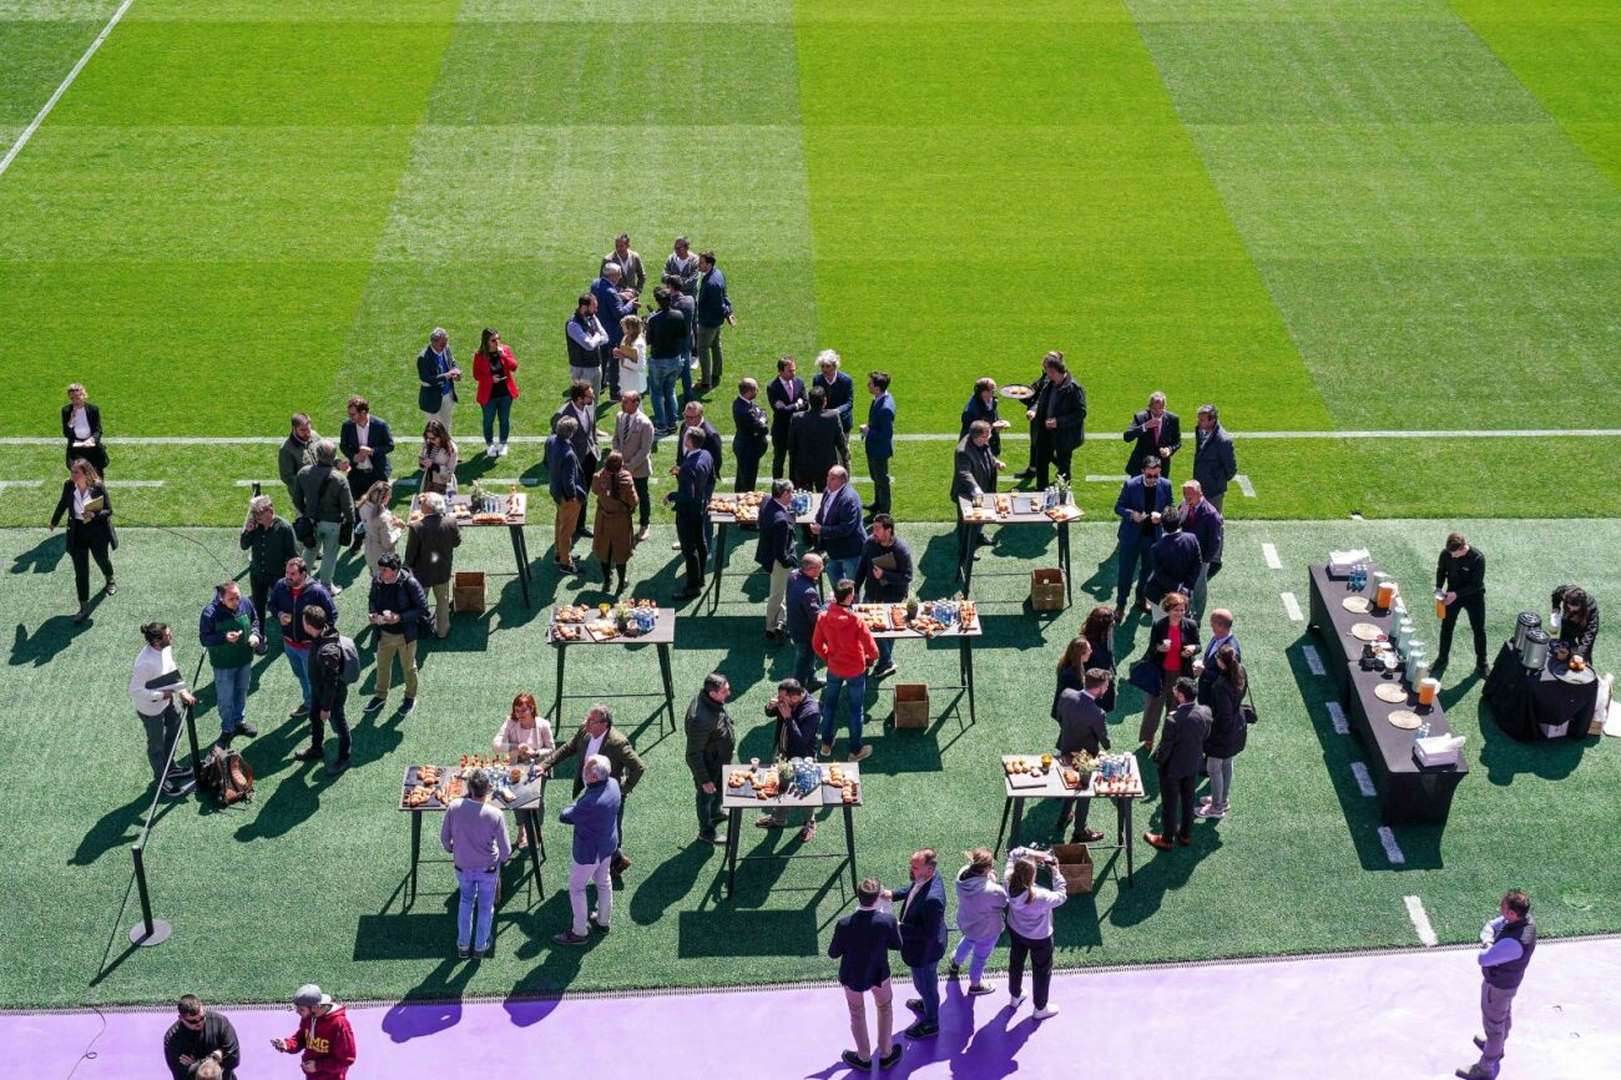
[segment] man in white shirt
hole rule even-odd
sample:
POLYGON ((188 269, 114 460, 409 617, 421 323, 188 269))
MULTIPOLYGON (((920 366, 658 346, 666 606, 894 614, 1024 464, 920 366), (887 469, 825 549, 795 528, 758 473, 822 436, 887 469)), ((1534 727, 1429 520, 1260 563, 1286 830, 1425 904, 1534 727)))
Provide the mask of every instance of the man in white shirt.
POLYGON ((175 699, 190 707, 197 701, 178 678, 166 689, 152 689, 151 684, 162 677, 178 671, 172 653, 172 632, 166 623, 149 623, 141 628, 146 644, 136 658, 128 691, 146 730, 146 747, 155 782, 161 784, 164 795, 175 798, 184 796, 196 786, 192 769, 178 766, 172 760, 171 749, 179 733, 181 718, 175 699))

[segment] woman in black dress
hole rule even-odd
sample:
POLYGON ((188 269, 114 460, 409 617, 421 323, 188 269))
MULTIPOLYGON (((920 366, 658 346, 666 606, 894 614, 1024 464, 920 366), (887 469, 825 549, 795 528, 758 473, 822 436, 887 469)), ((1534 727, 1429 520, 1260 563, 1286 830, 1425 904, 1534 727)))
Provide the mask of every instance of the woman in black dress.
POLYGON ((1088 666, 1109 671, 1112 676, 1105 692, 1098 700, 1099 706, 1107 713, 1113 711, 1116 703, 1116 681, 1114 677, 1116 666, 1113 637, 1114 625, 1112 611, 1106 604, 1093 608, 1084 625, 1080 635, 1091 644, 1091 658, 1088 666))
POLYGON ((58 502, 48 524, 53 531, 65 513, 69 515, 67 539, 67 549, 73 565, 79 609, 73 621, 82 623, 89 615, 89 563, 92 556, 105 577, 104 593, 111 597, 117 590, 110 554, 116 543, 110 519, 113 510, 97 470, 88 461, 81 459, 72 463, 69 480, 65 482, 58 502))

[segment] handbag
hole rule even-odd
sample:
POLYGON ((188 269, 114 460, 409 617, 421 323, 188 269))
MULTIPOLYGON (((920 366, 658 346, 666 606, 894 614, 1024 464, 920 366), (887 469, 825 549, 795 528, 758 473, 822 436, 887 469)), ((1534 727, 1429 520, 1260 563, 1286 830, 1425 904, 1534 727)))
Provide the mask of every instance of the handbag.
POLYGON ((1258 723, 1258 712, 1253 702, 1252 689, 1246 680, 1245 699, 1240 706, 1240 714, 1243 718, 1246 727, 1258 723))
POLYGON ((1128 682, 1149 697, 1160 696, 1164 690, 1163 668, 1149 656, 1133 663, 1129 669, 1128 682))
MULTIPOLYGON (((314 548, 316 541, 317 521, 307 511, 298 513, 292 524, 296 539, 306 548, 314 548)), ((325 493, 332 479, 331 469, 321 483, 313 511, 319 513, 321 503, 324 502, 325 493)))

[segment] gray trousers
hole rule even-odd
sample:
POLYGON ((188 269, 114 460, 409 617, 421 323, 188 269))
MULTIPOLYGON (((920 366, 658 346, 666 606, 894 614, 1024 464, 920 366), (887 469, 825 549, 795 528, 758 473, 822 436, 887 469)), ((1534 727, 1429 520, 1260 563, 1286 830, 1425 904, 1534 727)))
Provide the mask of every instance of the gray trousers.
POLYGON ((1512 1025, 1511 1008, 1517 989, 1500 989, 1483 980, 1481 1000, 1482 1024, 1485 1036, 1485 1042, 1477 1068, 1494 1073, 1504 1053, 1504 1047, 1512 1025))
POLYGON ((153 715, 139 714, 145 729, 147 754, 155 782, 161 783, 168 779, 185 777, 190 771, 170 762, 170 748, 177 738, 181 722, 181 714, 171 701, 161 714, 153 715))
POLYGON ((1203 562, 1201 566, 1190 597, 1190 617, 1197 622, 1202 622, 1208 593, 1208 580, 1209 562, 1203 562))

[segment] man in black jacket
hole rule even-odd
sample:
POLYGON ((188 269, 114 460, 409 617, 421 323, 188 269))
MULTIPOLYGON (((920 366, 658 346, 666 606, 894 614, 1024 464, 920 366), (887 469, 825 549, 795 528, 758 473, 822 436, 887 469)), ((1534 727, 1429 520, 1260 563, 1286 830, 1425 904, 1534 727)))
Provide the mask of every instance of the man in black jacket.
POLYGON ((1184 531, 1182 512, 1173 509, 1163 512, 1161 519, 1162 535, 1151 547, 1149 560, 1151 571, 1145 596, 1156 605, 1167 593, 1175 592, 1190 597, 1204 567, 1200 543, 1192 533, 1184 531))
MULTIPOLYGON (((778 759, 816 758, 821 714, 819 703, 796 678, 779 681, 777 693, 765 705, 765 716, 775 722, 774 751, 778 759)), ((787 823, 787 808, 779 806, 756 819, 755 826, 763 828, 781 828, 787 823)), ((803 808, 800 843, 809 843, 814 837, 816 829, 815 811, 809 806, 803 808)))
POLYGON ((1067 481, 1070 477, 1073 452, 1084 443, 1084 422, 1087 412, 1085 390, 1070 376, 1061 352, 1052 351, 1043 360, 1043 385, 1027 412, 1035 442, 1032 448, 1032 466, 1038 487, 1044 489, 1049 485, 1049 467, 1056 464, 1058 474, 1067 481))
POLYGON ((880 1068, 889 1069, 899 1060, 904 1048, 892 1039, 892 991, 888 953, 902 949, 902 940, 895 916, 875 910, 883 891, 877 879, 867 878, 857 888, 858 910, 838 920, 828 947, 828 957, 840 961, 838 981, 843 989, 850 1015, 852 1035, 857 1048, 844 1051, 841 1057, 846 1064, 860 1072, 870 1071, 872 1046, 865 1016, 865 994, 870 990, 874 999, 877 1015, 877 1045, 880 1068))
POLYGON ((1446 614, 1442 624, 1437 657, 1430 674, 1439 679, 1447 664, 1454 632, 1461 610, 1468 612, 1476 658, 1476 675, 1483 678, 1487 675, 1487 641, 1485 625, 1484 588, 1485 559, 1483 554, 1469 544, 1463 534, 1454 532, 1448 536, 1445 547, 1438 560, 1435 585, 1437 592, 1443 592, 1446 614))
MULTIPOLYGON (((1097 701, 1107 690, 1111 672, 1100 668, 1091 668, 1085 673, 1083 690, 1067 689, 1060 693, 1057 705, 1059 731, 1056 748, 1060 756, 1083 752, 1094 756, 1110 748, 1107 727, 1107 715, 1097 701)), ((1103 839, 1103 833, 1087 826, 1090 804, 1090 798, 1063 801, 1054 834, 1060 839, 1073 811, 1075 820, 1073 843, 1095 843, 1103 839)))
POLYGON ((1212 717, 1209 708, 1195 703, 1197 687, 1192 677, 1179 677, 1171 687, 1175 708, 1165 721, 1160 742, 1152 755, 1158 769, 1158 780, 1161 793, 1161 833, 1145 832, 1144 839, 1159 850, 1171 850, 1174 842, 1184 846, 1190 846, 1194 816, 1194 791, 1204 760, 1203 748, 1211 727, 1212 717))
POLYGON ((709 500, 715 485, 715 468, 709 452, 703 448, 704 438, 701 428, 687 428, 683 440, 683 455, 676 469, 677 489, 668 496, 675 508, 678 544, 684 559, 686 577, 684 590, 675 597, 679 601, 691 600, 703 594, 709 547, 706 535, 710 527, 709 500))
POLYGON ((770 574, 770 589, 766 609, 766 641, 774 643, 784 641, 786 588, 789 576, 799 564, 794 549, 795 518, 791 506, 794 485, 789 481, 777 478, 771 484, 771 497, 762 504, 758 520, 759 536, 755 556, 756 562, 770 574))
MULTIPOLYGON (((892 515, 882 513, 874 517, 871 530, 864 543, 855 579, 863 601, 870 603, 901 603, 907 600, 914 572, 914 561, 908 546, 896 534, 892 515)), ((894 639, 885 637, 876 640, 879 656, 872 674, 874 678, 882 678, 895 673, 893 660, 894 639)))
POLYGON ((411 573, 403 569, 399 555, 388 553, 378 559, 378 571, 372 582, 369 597, 370 621, 377 633, 375 696, 363 707, 366 713, 376 712, 384 706, 391 686, 394 658, 398 656, 404 673, 405 695, 399 711, 402 716, 414 710, 418 686, 416 647, 422 621, 426 618, 428 606, 426 591, 411 573))
POLYGON ((846 436, 837 411, 829 407, 826 392, 819 385, 808 393, 808 410, 793 417, 790 423, 790 447, 789 474, 797 488, 820 492, 825 490, 827 473, 835 465, 848 466, 849 460, 846 436))
POLYGON ((177 1001, 178 1020, 167 1030, 163 1040, 164 1056, 173 1080, 192 1080, 206 1061, 212 1060, 218 1066, 222 1080, 235 1080, 235 1069, 240 1065, 241 1057, 239 1041, 233 1026, 225 1016, 207 1009, 196 995, 186 994, 177 1001))
POLYGON ((1218 411, 1212 403, 1199 406, 1196 422, 1193 479, 1199 482, 1204 496, 1219 513, 1223 511, 1224 494, 1230 482, 1236 477, 1237 469, 1232 438, 1220 423, 1218 411))
POLYGON ((1123 434, 1124 441, 1133 444, 1126 467, 1128 477, 1140 474, 1144 458, 1155 456, 1161 460, 1164 478, 1170 478, 1170 459, 1180 448, 1180 416, 1166 409, 1166 395, 1156 390, 1149 398, 1148 407, 1134 414, 1132 421, 1123 434))
POLYGON ((772 411, 771 438, 773 449, 772 478, 781 478, 787 475, 784 470, 789 455, 791 420, 809 407, 805 383, 797 377, 795 359, 790 356, 782 356, 777 363, 778 376, 767 385, 767 399, 772 411))
MULTIPOLYGON (((1006 467, 1004 462, 996 458, 990 448, 992 428, 986 421, 973 421, 966 436, 959 440, 955 450, 951 499, 960 516, 959 499, 973 500, 982 494, 993 494, 997 491, 998 472, 1006 467)), ((983 536, 983 526, 976 525, 959 525, 959 563, 979 556, 973 550, 990 542, 983 536)))
POLYGON ((293 756, 299 761, 315 761, 323 759, 324 725, 329 721, 338 737, 337 759, 326 767, 327 776, 337 777, 350 767, 351 735, 345 712, 348 685, 344 679, 345 656, 336 625, 329 625, 325 611, 312 605, 303 611, 302 619, 305 632, 312 642, 309 669, 312 703, 310 714, 312 745, 293 756))
POLYGON ((703 688, 690 704, 685 715, 684 729, 686 741, 685 761, 694 778, 700 842, 724 847, 728 837, 716 833, 717 826, 727 819, 722 807, 725 766, 732 761, 735 750, 735 729, 724 705, 730 694, 729 680, 718 672, 706 675, 703 688))
POLYGON ((732 410, 735 432, 733 442, 733 452, 737 460, 734 492, 754 491, 758 481, 759 464, 767 449, 770 425, 765 413, 757 402, 759 384, 752 378, 745 378, 739 384, 738 397, 733 401, 732 410))

